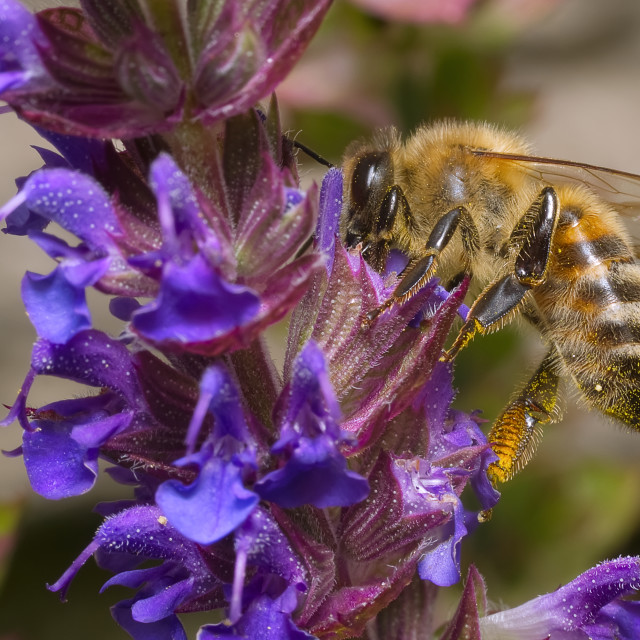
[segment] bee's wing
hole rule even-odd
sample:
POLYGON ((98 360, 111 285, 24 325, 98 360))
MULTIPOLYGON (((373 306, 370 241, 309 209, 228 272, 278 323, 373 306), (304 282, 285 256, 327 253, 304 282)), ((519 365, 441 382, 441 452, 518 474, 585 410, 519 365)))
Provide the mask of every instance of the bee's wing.
POLYGON ((473 155, 504 161, 510 161, 523 165, 530 174, 540 180, 552 184, 562 182, 587 184, 605 200, 613 205, 618 212, 625 216, 639 221, 640 227, 640 175, 585 163, 534 156, 502 153, 484 150, 472 149, 473 155))

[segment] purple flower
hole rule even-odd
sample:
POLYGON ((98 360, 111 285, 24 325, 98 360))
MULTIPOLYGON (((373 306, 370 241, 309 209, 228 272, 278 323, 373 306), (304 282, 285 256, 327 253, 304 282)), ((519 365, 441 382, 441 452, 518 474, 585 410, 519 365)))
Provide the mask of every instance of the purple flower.
POLYGON ((518 607, 494 613, 489 613, 484 581, 475 567, 471 564, 457 609, 448 624, 436 634, 430 606, 434 593, 425 583, 414 580, 395 602, 376 619, 369 629, 370 634, 392 640, 399 640, 409 637, 436 637, 445 640, 631 640, 637 637, 640 630, 640 609, 637 601, 625 598, 635 593, 640 585, 640 559, 636 557, 624 557, 604 562, 580 575, 574 580, 551 593, 536 598, 518 607))
POLYGON ((305 566, 294 548, 283 535, 282 529, 272 515, 261 509, 256 509, 236 531, 234 543, 236 554, 233 583, 230 596, 229 620, 242 626, 248 622, 252 624, 253 615, 262 609, 262 604, 252 611, 251 606, 255 599, 260 599, 264 596, 274 600, 280 600, 279 604, 286 605, 286 609, 279 610, 282 614, 290 613, 301 603, 308 588, 305 566), (248 575, 252 575, 251 579, 247 581, 248 575), (242 610, 248 606, 249 611, 242 610))
POLYGON ((161 286, 158 297, 153 301, 133 313, 133 327, 148 339, 159 343, 174 341, 189 343, 196 343, 215 339, 251 321, 259 312, 260 300, 257 294, 247 287, 230 283, 221 278, 204 258, 196 254, 186 265, 167 264, 163 270, 161 286))
POLYGON ((34 431, 24 431, 22 449, 25 465, 32 488, 39 494, 50 499, 59 499, 84 493, 92 488, 97 478, 100 447, 111 437, 129 426, 133 416, 125 412, 110 415, 105 406, 109 399, 100 397, 85 400, 57 402, 40 408, 37 415, 51 415, 54 419, 36 418, 30 422, 34 431))
POLYGON ((136 506, 109 517, 98 530, 93 540, 60 579, 48 588, 65 596, 71 580, 84 563, 94 554, 100 566, 118 573, 106 582, 102 589, 117 585, 140 589, 135 597, 118 603, 112 610, 114 618, 136 640, 148 638, 169 639, 187 638, 175 613, 182 611, 196 610, 205 604, 214 605, 221 600, 221 581, 209 568, 211 554, 182 537, 168 522, 155 506, 136 506), (148 560, 159 560, 161 563, 149 568, 137 569, 139 565, 148 560))
POLYGON ((45 39, 38 28, 36 21, 27 9, 14 0, 3 0, 0 4, 0 24, 2 24, 3 46, 0 52, 0 91, 5 92, 17 91, 30 84, 39 84, 43 87, 50 83, 48 76, 40 58, 39 49, 44 45, 45 39))
POLYGON ((175 480, 169 480, 160 486, 156 494, 157 503, 174 526, 184 535, 201 544, 210 544, 224 537, 240 526, 258 505, 259 496, 244 487, 243 478, 256 467, 255 448, 252 444, 249 431, 243 416, 238 393, 226 372, 220 367, 211 367, 205 371, 200 384, 201 393, 187 437, 189 449, 193 448, 197 434, 208 410, 214 416, 214 428, 199 452, 191 454, 173 463, 178 467, 194 465, 199 469, 193 484, 186 486, 175 480))
POLYGON ((32 355, 31 367, 16 403, 3 425, 18 417, 24 429, 22 451, 30 481, 35 491, 48 498, 57 499, 86 492, 94 485, 98 470, 97 463, 101 448, 112 438, 126 429, 135 429, 149 418, 131 355, 123 345, 99 332, 91 330, 80 332, 62 346, 42 339, 35 344, 32 355), (45 406, 34 412, 26 409, 27 398, 34 379, 39 375, 52 375, 103 389, 100 395, 56 402, 45 406))
POLYGON ((640 603, 621 599, 626 595, 636 592, 640 587, 640 559, 636 557, 623 557, 604 562, 585 572, 569 583, 550 593, 536 598, 518 607, 496 613, 480 618, 480 628, 483 640, 490 640, 508 637, 514 637, 523 640, 546 638, 553 640, 575 639, 620 640, 631 640, 640 634, 640 603))
MULTIPOLYGON (((440 364, 423 392, 432 416, 439 413, 438 422, 429 422, 430 441, 448 437, 457 432, 466 434, 465 444, 455 449, 455 460, 447 451, 429 452, 423 457, 381 453, 370 477, 372 484, 372 498, 351 508, 345 516, 343 543, 355 560, 370 560, 403 548, 421 552, 417 565, 420 577, 444 587, 456 583, 460 576, 460 543, 470 524, 477 523, 477 514, 465 512, 460 494, 472 477, 486 473, 486 465, 494 458, 476 424, 460 421, 461 415, 450 410, 450 369, 440 364), (439 389, 445 392, 437 396, 433 389, 439 389)), ((483 508, 489 508, 498 500, 495 491, 488 501, 481 500, 483 508)), ((418 411, 424 411, 423 406, 418 405, 418 411)))
POLYGON ((279 439, 271 450, 278 456, 284 455, 286 461, 281 468, 268 474, 257 484, 256 489, 263 499, 270 500, 287 509, 309 503, 319 508, 333 506, 346 506, 363 500, 369 492, 368 483, 362 476, 348 469, 346 460, 339 450, 339 446, 350 438, 339 428, 340 410, 328 377, 324 359, 316 344, 311 341, 303 349, 294 364, 291 383, 279 439))
POLYGON ((306 0, 295 4, 279 1, 231 0, 212 6, 208 3, 191 3, 184 12, 177 1, 154 4, 152 10, 137 1, 105 7, 103 0, 84 0, 81 9, 57 8, 32 15, 15 0, 2 0, 0 7, 0 95, 27 121, 61 133, 110 138, 130 138, 177 129, 182 122, 194 122, 207 125, 247 111, 259 100, 269 95, 298 59, 330 4, 330 0, 306 0), (181 26, 174 29, 164 27, 170 24, 181 26))
POLYGON ((213 618, 198 632, 201 640, 227 637, 266 638, 359 637, 396 602, 404 610, 437 588, 459 581, 461 545, 478 522, 479 512, 493 508, 499 496, 485 476, 493 455, 475 416, 453 410, 452 367, 438 362, 456 314, 464 316, 467 280, 450 292, 433 280, 408 300, 367 321, 393 290, 407 258, 393 253, 382 275, 338 240, 343 174, 331 169, 320 188, 300 189, 292 142, 282 135, 275 98, 264 111, 255 107, 299 56, 330 2, 229 0, 225 2, 153 3, 83 0, 81 10, 52 9, 32 16, 12 0, 0 0, 0 87, 2 95, 25 120, 38 124, 59 153, 40 151, 44 167, 18 181, 18 194, 0 209, 9 234, 26 235, 57 263, 51 274, 26 274, 21 293, 38 336, 23 387, 3 425, 17 419, 23 431, 22 453, 33 490, 53 500, 88 492, 93 486, 102 460, 112 479, 132 489, 129 499, 98 507, 105 519, 90 544, 51 589, 65 596, 74 575, 91 556, 114 575, 103 586, 122 585, 134 592, 112 608, 114 619, 136 640, 186 638, 178 615, 209 610, 213 618), (32 409, 28 404, 32 385, 41 375, 68 379, 88 387, 83 395, 32 409), (109 297, 109 309, 123 324, 117 339, 94 329, 86 293, 90 287, 109 297), (290 316, 283 366, 278 369, 266 346, 265 329, 290 316))
POLYGON ((288 591, 274 600, 267 595, 262 595, 253 599, 247 611, 237 623, 231 626, 227 624, 206 625, 202 627, 197 636, 197 640, 221 640, 225 638, 261 638, 265 640, 313 640, 313 636, 297 628, 291 619, 291 614, 297 602, 295 596, 288 591))
MULTIPOLYGON (((64 590, 80 565, 94 552, 118 574, 108 582, 137 588, 137 595, 116 605, 113 616, 134 637, 183 637, 176 613, 215 606, 224 609, 231 626, 205 625, 201 637, 221 637, 228 632, 247 634, 269 621, 275 637, 361 633, 366 622, 401 594, 414 573, 435 584, 448 585, 459 580, 460 543, 477 522, 477 512, 466 510, 461 494, 470 485, 484 510, 493 507, 498 496, 485 478, 492 454, 474 418, 452 410, 451 369, 437 360, 466 287, 449 294, 433 283, 405 304, 396 306, 364 331, 363 318, 389 294, 395 275, 384 281, 359 256, 348 254, 335 239, 341 196, 341 173, 330 171, 320 193, 315 254, 294 256, 315 219, 314 189, 305 195, 290 185, 292 173, 275 162, 259 118, 243 119, 249 130, 228 126, 224 147, 252 139, 258 154, 240 182, 224 176, 226 211, 218 195, 196 189, 170 156, 162 153, 148 166, 147 198, 137 210, 121 202, 106 172, 89 175, 64 167, 32 174, 5 213, 22 203, 43 219, 57 220, 82 241, 75 249, 34 227, 26 232, 73 274, 102 263, 94 279, 68 278, 81 301, 87 285, 118 295, 111 309, 130 324, 118 341, 76 323, 55 321, 42 296, 26 295, 27 304, 43 309, 36 324, 41 334, 25 385, 6 422, 17 416, 25 430, 22 452, 35 490, 50 498, 63 498, 92 488, 100 456, 134 474, 111 471, 114 479, 137 485, 136 498, 111 513, 94 541, 55 587, 64 590), (38 375, 56 375, 102 389, 98 395, 55 403, 35 411, 26 409, 30 385, 38 375), (131 527, 142 530, 174 531, 171 539, 153 534, 154 546, 142 555, 165 560, 152 570, 117 566, 107 559, 131 527), (276 373, 257 336, 295 305, 283 375, 276 373), (208 601, 195 594, 192 566, 182 567, 173 544, 177 538, 194 558, 203 557, 215 576, 203 573, 214 594, 208 601), (76 202, 99 202, 107 225, 95 228, 74 207, 76 202), (68 194, 70 209, 54 203, 54 185, 68 194), (147 343, 165 355, 165 362, 149 351, 147 343)), ((73 319, 74 297, 57 296, 57 304, 73 319)))
MULTIPOLYGON (((291 260, 313 224, 313 191, 306 197, 286 185, 291 179, 288 169, 278 169, 269 155, 261 152, 260 161, 245 183, 252 188, 252 207, 239 211, 240 224, 234 235, 217 205, 195 189, 171 157, 162 154, 148 167, 150 192, 155 198, 155 211, 137 211, 123 204, 120 192, 109 193, 111 176, 101 174, 104 185, 96 178, 69 168, 46 169, 30 175, 18 194, 0 210, 0 217, 13 215, 23 205, 35 217, 27 233, 49 256, 61 262, 49 276, 26 275, 23 285, 23 296, 28 313, 41 337, 61 344, 92 324, 84 292, 89 285, 111 294, 152 297, 151 302, 131 309, 132 328, 150 342, 173 350, 180 349, 210 355, 248 345, 265 328, 285 315, 301 297, 312 274, 321 267, 318 255, 291 260), (42 231, 40 221, 54 221, 82 241, 77 247, 42 231), (261 270, 253 263, 261 258, 261 270), (251 261, 244 256, 249 246, 251 261), (258 238, 269 241, 257 246, 258 238)), ((265 152, 268 143, 258 122, 253 120, 256 142, 265 152)), ((232 184, 226 192, 234 193, 232 184)))

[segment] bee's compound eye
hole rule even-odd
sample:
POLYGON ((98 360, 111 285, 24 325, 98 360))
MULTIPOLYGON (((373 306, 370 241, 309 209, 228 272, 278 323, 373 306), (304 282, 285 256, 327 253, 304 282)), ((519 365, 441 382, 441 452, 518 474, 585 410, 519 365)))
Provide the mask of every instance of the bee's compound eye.
POLYGON ((392 170, 391 159, 388 152, 385 151, 381 152, 370 152, 359 158, 354 169, 351 181, 351 201, 356 208, 364 208, 369 202, 372 196, 375 196, 387 188, 392 180, 392 170))

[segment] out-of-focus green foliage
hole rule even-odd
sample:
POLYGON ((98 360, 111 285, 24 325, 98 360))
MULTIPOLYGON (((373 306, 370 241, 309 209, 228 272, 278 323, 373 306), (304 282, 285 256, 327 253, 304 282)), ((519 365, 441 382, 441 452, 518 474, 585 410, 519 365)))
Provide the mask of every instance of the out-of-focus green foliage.
POLYGON ((570 449, 565 452, 565 465, 550 466, 547 456, 537 458, 505 490, 491 521, 478 528, 463 550, 463 557, 476 565, 487 581, 490 596, 514 606, 568 581, 574 575, 606 559, 628 552, 637 554, 639 547, 629 545, 640 521, 640 505, 637 499, 637 488, 640 482, 640 470, 631 466, 613 465, 611 460, 593 459, 572 459, 570 449))
MULTIPOLYGON (((83 548, 100 521, 98 515, 90 513, 91 504, 81 498, 59 512, 48 509, 43 498, 33 498, 22 513, 18 531, 18 542, 7 566, 4 585, 0 592, 0 638, 15 637, 21 640, 56 640, 62 637, 69 639, 76 638, 73 631, 92 627, 94 640, 107 640, 116 636, 105 599, 97 596, 106 574, 92 564, 82 574, 69 593, 69 603, 61 604, 58 595, 48 592, 45 584, 54 582, 83 548)), ((123 588, 120 593, 125 597, 127 592, 123 588)))
POLYGON ((0 504, 0 591, 6 577, 8 567, 12 557, 15 546, 19 519, 24 505, 20 502, 11 502, 13 503, 0 504))

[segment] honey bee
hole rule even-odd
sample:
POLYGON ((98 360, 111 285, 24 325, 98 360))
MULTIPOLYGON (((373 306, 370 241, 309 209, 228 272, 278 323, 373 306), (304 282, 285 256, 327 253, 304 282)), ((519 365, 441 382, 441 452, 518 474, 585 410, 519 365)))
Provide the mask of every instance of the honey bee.
POLYGON ((640 269, 628 231, 621 219, 622 206, 615 206, 590 185, 597 178, 611 195, 625 193, 610 185, 617 179, 640 183, 640 176, 574 162, 559 161, 532 156, 528 144, 518 136, 486 124, 446 122, 420 128, 404 142, 395 129, 379 132, 372 142, 350 145, 344 156, 345 196, 340 231, 347 248, 360 249, 364 257, 377 271, 383 268, 390 249, 398 249, 410 258, 390 299, 368 317, 371 323, 389 306, 406 300, 436 274, 446 283, 467 273, 481 290, 454 342, 442 359, 449 362, 474 336, 499 329, 519 314, 535 326, 548 344, 548 352, 531 378, 519 389, 492 427, 488 437, 498 458, 488 471, 494 484, 507 481, 529 461, 539 438, 541 426, 559 420, 558 387, 561 376, 572 379, 586 404, 640 431, 640 269))

